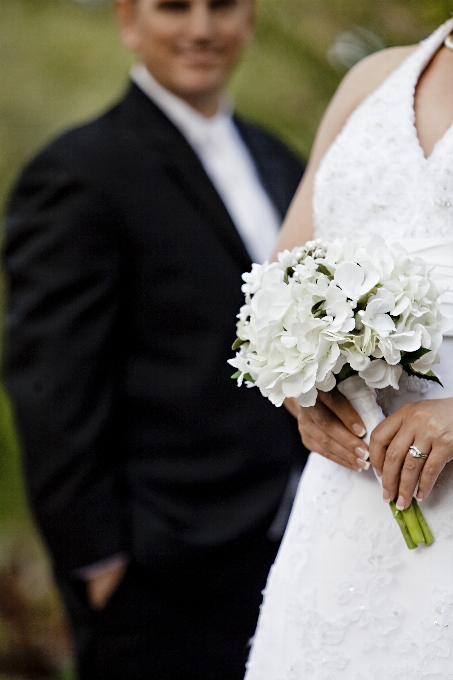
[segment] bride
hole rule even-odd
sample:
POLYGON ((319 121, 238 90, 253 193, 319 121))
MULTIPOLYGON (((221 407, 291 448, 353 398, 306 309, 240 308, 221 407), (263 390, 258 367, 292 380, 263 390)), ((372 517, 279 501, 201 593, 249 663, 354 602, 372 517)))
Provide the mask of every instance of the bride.
MULTIPOLYGON (((269 578, 245 680, 453 680, 453 463, 453 331, 449 331, 440 348, 440 363, 434 368, 444 387, 425 380, 401 379, 399 391, 388 388, 378 397, 387 417, 373 432, 368 450, 362 421, 338 392, 320 393, 316 406, 302 409, 296 404, 289 405, 297 417, 303 442, 312 452, 299 488, 287 532, 269 578), (409 551, 385 501, 397 499, 398 508, 408 507, 415 492, 436 540, 433 545, 409 551), (407 452, 413 445, 424 455, 416 459, 407 452), (381 488, 369 462, 383 482, 381 488)), ((432 264, 435 281, 453 290, 453 18, 418 46, 387 50, 366 59, 345 78, 328 109, 318 133, 308 171, 290 210, 278 249, 293 248, 316 236, 329 240, 347 235, 360 238, 377 231, 388 242, 397 241, 432 264)), ((453 318, 453 291, 442 295, 444 313, 453 318)))

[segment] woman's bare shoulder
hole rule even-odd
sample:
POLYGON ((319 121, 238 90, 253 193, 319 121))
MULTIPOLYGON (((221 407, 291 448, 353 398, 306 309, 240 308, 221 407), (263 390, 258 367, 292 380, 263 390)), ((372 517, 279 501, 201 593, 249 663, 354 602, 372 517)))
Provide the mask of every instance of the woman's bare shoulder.
POLYGON ((278 246, 278 250, 285 248, 290 249, 299 243, 303 243, 313 237, 312 195, 314 178, 317 170, 326 152, 352 113, 363 101, 370 94, 379 87, 386 78, 415 50, 416 46, 392 48, 378 52, 366 58, 357 64, 344 78, 326 110, 316 136, 309 163, 300 187, 290 208, 284 224, 278 246))
POLYGON ((382 83, 393 71, 399 67, 402 63, 417 47, 415 44, 414 46, 396 47, 383 50, 368 56, 353 67, 344 78, 338 90, 338 95, 349 99, 349 108, 354 109, 370 94, 379 87, 382 83))

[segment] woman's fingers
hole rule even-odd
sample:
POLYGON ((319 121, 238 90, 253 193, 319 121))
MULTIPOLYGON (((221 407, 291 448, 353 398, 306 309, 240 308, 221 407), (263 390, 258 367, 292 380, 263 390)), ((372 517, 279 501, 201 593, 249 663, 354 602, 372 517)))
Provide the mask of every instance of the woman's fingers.
POLYGON ((333 412, 349 431, 353 433, 360 438, 366 434, 366 429, 362 420, 346 398, 336 389, 329 392, 318 392, 318 400, 322 402, 329 410, 333 412))
POLYGON ((286 398, 283 403, 285 407, 292 416, 297 419, 300 413, 302 407, 298 404, 297 400, 293 397, 289 398, 286 398))
POLYGON ((420 478, 418 492, 417 490, 416 498, 421 501, 427 498, 431 491, 439 475, 442 471, 447 463, 453 459, 453 450, 442 447, 434 447, 431 451, 423 467, 420 478))
MULTIPOLYGON (((412 495, 413 494, 422 466, 419 461, 408 455, 409 447, 414 443, 413 434, 409 429, 401 428, 396 435, 391 441, 387 449, 382 472, 382 478, 383 496, 384 500, 388 502, 397 499, 398 509, 402 509, 402 505, 399 492, 401 483, 403 480, 402 473, 405 468, 404 480, 405 484, 404 502, 406 501, 407 491, 413 481, 412 495)), ((410 495, 407 502, 404 507, 409 505, 412 496, 410 495)))
POLYGON ((403 509, 408 507, 414 494, 425 460, 421 458, 415 458, 409 454, 410 447, 414 445, 425 454, 431 450, 431 442, 428 436, 414 433, 410 419, 405 421, 400 417, 404 415, 404 411, 394 414, 381 423, 373 433, 370 444, 370 459, 373 466, 382 473, 383 499, 388 502, 396 499, 397 509, 403 509))
POLYGON ((417 499, 421 500, 427 498, 438 476, 447 463, 453 459, 453 399, 449 398, 407 404, 383 421, 372 433, 370 444, 370 461, 375 469, 382 472, 382 478, 384 499, 388 501, 396 499, 398 508, 408 507, 418 483, 417 499), (409 450, 412 445, 428 458, 411 456, 409 450))
MULTIPOLYGON (((402 467, 397 495, 397 509, 403 509, 409 507, 427 459, 413 457, 409 452, 409 446, 408 451, 405 457, 402 467)), ((416 441, 409 445, 415 447, 421 452, 428 456, 431 450, 431 443, 426 440, 416 441)))
POLYGON ((418 404, 415 413, 415 420, 419 422, 419 427, 431 444, 430 449, 422 450, 423 442, 419 448, 424 453, 429 454, 425 462, 421 473, 417 497, 421 500, 428 497, 439 475, 447 463, 453 460, 453 398, 426 401, 418 404))
POLYGON ((380 423, 373 431, 371 435, 369 449, 371 465, 382 475, 389 445, 398 433, 403 423, 403 409, 400 409, 380 423))
POLYGON ((309 435, 304 439, 304 443, 308 449, 325 457, 348 469, 360 472, 364 469, 368 469, 369 465, 368 461, 360 461, 360 465, 357 461, 358 459, 353 456, 346 450, 337 445, 333 442, 331 448, 325 448, 319 444, 319 440, 312 439, 309 435))
POLYGON ((354 467, 349 463, 344 460, 344 459, 339 457, 327 450, 323 450, 321 451, 315 451, 315 452, 332 461, 346 468, 357 472, 361 472, 362 470, 356 467, 354 467))
POLYGON ((303 442, 306 447, 323 455, 330 454, 325 457, 333 459, 349 468, 357 470, 366 469, 370 466, 366 461, 368 457, 368 451, 362 440, 349 432, 335 414, 319 401, 314 407, 302 409, 298 419, 299 429, 303 442))

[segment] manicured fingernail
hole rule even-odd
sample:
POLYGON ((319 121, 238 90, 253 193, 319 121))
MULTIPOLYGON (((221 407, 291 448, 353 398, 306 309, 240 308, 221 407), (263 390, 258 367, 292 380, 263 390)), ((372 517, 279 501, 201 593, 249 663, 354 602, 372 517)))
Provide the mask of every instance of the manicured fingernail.
POLYGON ((388 503, 392 500, 392 497, 390 493, 384 489, 383 492, 383 500, 388 503))
POLYGON ((362 468, 359 468, 355 470, 357 471, 355 472, 362 473, 363 469, 362 471, 362 468))
POLYGON ((355 450, 355 452, 359 458, 365 461, 368 460, 369 456, 369 451, 362 447, 357 447, 355 450))
POLYGON ((368 470, 370 466, 370 463, 363 460, 359 458, 358 457, 356 461, 360 468, 364 470, 368 470))
POLYGON ((416 499, 417 501, 421 501, 425 498, 424 497, 423 493, 419 492, 416 495, 416 499))
POLYGON ((397 510, 401 511, 404 510, 405 506, 405 501, 403 497, 401 496, 397 499, 396 506, 397 510))
POLYGON ((363 426, 357 424, 353 424, 352 427, 353 432, 359 437, 361 438, 362 437, 366 434, 366 429, 362 427, 363 426))
POLYGON ((375 469, 375 474, 380 478, 382 478, 382 472, 379 470, 375 469))

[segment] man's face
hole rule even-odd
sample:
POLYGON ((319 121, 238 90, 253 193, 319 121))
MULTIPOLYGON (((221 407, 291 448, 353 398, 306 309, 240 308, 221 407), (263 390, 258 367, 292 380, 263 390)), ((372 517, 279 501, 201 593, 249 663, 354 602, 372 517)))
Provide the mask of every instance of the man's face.
POLYGON ((123 40, 126 46, 136 53, 156 79, 165 87, 198 108, 198 103, 218 96, 246 47, 252 39, 254 24, 254 0, 117 0, 118 12, 123 40))

